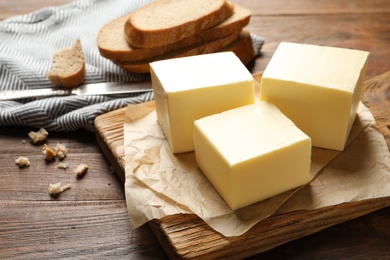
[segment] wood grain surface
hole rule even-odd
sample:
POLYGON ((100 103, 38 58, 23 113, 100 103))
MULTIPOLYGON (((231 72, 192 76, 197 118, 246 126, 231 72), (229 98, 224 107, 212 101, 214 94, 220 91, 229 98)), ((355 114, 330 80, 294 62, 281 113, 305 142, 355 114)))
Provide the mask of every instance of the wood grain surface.
MULTIPOLYGON (((227 256, 231 259, 239 259, 261 253, 293 240, 307 236, 329 227, 386 207, 390 206, 390 197, 384 197, 341 204, 313 210, 292 212, 280 215, 275 215, 257 224, 243 235, 231 238, 227 238, 212 229, 196 215, 181 214, 164 217, 160 220, 151 220, 149 224, 165 250, 171 259, 190 258, 223 258, 227 256)), ((125 164, 123 150, 123 127, 126 108, 125 108, 96 117, 95 121, 97 140, 110 162, 114 166, 119 179, 123 181, 125 174, 125 164)), ((377 122, 379 129, 386 139, 388 149, 390 149, 390 101, 386 99, 386 93, 390 88, 390 71, 366 81, 362 99, 366 106, 370 108, 377 122)), ((254 74, 255 81, 259 84, 262 73, 254 74)))
MULTIPOLYGON (((41 154, 42 145, 33 145, 28 141, 27 132, 37 129, 10 126, 0 127, 0 259, 41 259, 62 258, 85 259, 167 259, 167 255, 148 225, 143 226, 135 231, 130 228, 124 196, 123 186, 97 143, 95 134, 81 130, 67 133, 49 133, 48 144, 53 145, 60 141, 68 146, 70 168, 66 170, 58 169, 56 163, 46 163, 41 154), (58 181, 72 184, 72 188, 56 198, 49 197, 47 190, 49 184, 58 181), (81 162, 89 164, 90 168, 83 178, 77 180, 72 171, 81 162), (32 162, 29 168, 20 168, 16 166, 14 160, 21 155, 27 155, 32 162)), ((300 0, 291 1, 273 0, 256 1, 248 0, 235 0, 234 2, 251 9, 253 14, 248 30, 266 38, 261 55, 249 66, 252 73, 263 71, 280 41, 290 41, 362 49, 371 52, 366 78, 370 79, 390 70, 390 6, 387 0, 340 0, 322 1, 300 0)), ((390 243, 390 206, 363 216, 326 229, 306 237, 289 242, 249 258, 276 259, 385 259, 390 257, 388 247, 390 243)), ((0 20, 13 16, 27 13, 41 8, 71 2, 67 0, 20 0, 16 1, 0 0, 0 20)), ((388 87, 381 99, 389 103, 389 92, 388 87)), ((363 97, 376 100, 376 95, 363 97)), ((385 122, 382 130, 389 129, 385 122)), ((378 114, 385 110, 378 108, 378 114)))

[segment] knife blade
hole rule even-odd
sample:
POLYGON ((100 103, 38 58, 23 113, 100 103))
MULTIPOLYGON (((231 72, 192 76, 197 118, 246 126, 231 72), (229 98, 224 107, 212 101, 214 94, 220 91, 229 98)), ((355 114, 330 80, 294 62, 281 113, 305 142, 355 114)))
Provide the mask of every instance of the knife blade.
POLYGON ((144 81, 140 82, 129 82, 131 83, 117 82, 93 83, 81 85, 75 88, 61 88, 57 87, 37 89, 17 90, 0 90, 0 101, 15 100, 29 98, 37 98, 59 96, 82 95, 108 95, 129 93, 133 93, 148 92, 153 91, 152 85, 150 81, 144 81))

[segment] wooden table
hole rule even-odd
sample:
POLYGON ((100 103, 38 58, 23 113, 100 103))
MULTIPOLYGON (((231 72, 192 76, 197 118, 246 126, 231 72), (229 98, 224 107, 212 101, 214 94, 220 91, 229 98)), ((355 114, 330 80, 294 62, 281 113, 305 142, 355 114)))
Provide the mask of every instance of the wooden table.
MULTIPOLYGON (((83 130, 67 133, 50 133, 48 144, 54 146, 57 142, 64 143, 70 151, 67 160, 74 165, 84 162, 91 166, 84 178, 76 179, 70 170, 59 171, 56 167, 56 163, 47 163, 42 159, 41 146, 32 145, 28 140, 27 133, 33 129, 22 127, 0 127, 0 260, 13 257, 27 259, 60 258, 91 258, 160 259, 168 258, 147 224, 135 231, 130 228, 125 201, 123 188, 98 146, 94 134, 83 130), (58 181, 77 183, 73 188, 55 199, 48 196, 47 185, 58 181), (14 160, 21 154, 28 156, 32 163, 30 167, 21 169, 16 166, 14 160)), ((322 1, 300 0, 292 1, 270 0, 261 1, 237 0, 235 2, 252 9, 253 15, 248 30, 264 37, 266 41, 261 55, 250 67, 253 73, 264 70, 280 41, 290 41, 361 49, 371 52, 366 79, 370 78, 390 70, 390 4, 388 0, 346 0, 322 1)), ((299 239, 253 257, 267 259, 381 259, 390 257, 390 208, 385 208, 356 219, 340 224, 304 238, 299 239)), ((23 14, 50 5, 58 5, 69 2, 68 0, 26 0, 12 1, 0 0, 0 20, 15 15, 23 14)))

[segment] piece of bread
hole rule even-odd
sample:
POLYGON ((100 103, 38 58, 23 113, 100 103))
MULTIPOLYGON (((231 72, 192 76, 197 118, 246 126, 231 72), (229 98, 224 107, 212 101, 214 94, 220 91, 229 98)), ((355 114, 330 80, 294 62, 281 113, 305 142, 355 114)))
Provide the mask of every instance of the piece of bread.
POLYGON ((60 182, 53 184, 49 184, 48 191, 50 195, 55 196, 56 196, 61 193, 71 188, 71 184, 67 184, 63 186, 61 186, 61 182, 60 182))
POLYGON ((126 22, 124 28, 126 39, 131 46, 139 48, 149 48, 171 44, 189 36, 195 34, 212 27, 222 22, 232 15, 234 10, 234 6, 225 0, 157 0, 133 12, 130 17, 126 22))
POLYGON ((81 163, 81 164, 77 166, 77 167, 74 171, 75 174, 79 177, 83 176, 86 172, 88 169, 89 168, 87 164, 81 163))
POLYGON ((31 131, 28 134, 33 144, 34 144, 45 141, 47 137, 49 134, 46 129, 42 128, 40 128, 37 132, 31 131))
POLYGON ((75 45, 69 48, 65 48, 61 50, 54 54, 53 61, 53 66, 51 70, 47 73, 47 76, 51 82, 55 86, 70 87, 74 87, 82 83, 85 79, 86 72, 84 55, 80 39, 77 39, 75 45))
POLYGON ((149 73, 149 63, 154 61, 166 59, 176 58, 188 56, 197 55, 215 52, 224 47, 225 47, 233 42, 240 36, 240 32, 236 32, 228 36, 213 41, 207 42, 172 51, 152 58, 134 62, 115 63, 118 65, 128 71, 138 73, 149 73))
POLYGON ((184 48, 189 46, 211 41, 225 37, 239 31, 249 23, 251 14, 250 10, 235 4, 234 5, 234 13, 226 20, 216 26, 203 31, 195 35, 192 35, 179 41, 167 45, 150 48, 132 48, 125 39, 125 34, 123 29, 124 25, 130 16, 130 14, 121 17, 110 22, 100 29, 97 39, 97 44, 101 55, 106 58, 118 63, 132 62, 149 59, 176 49, 184 48))
POLYGON ((227 44, 221 44, 218 40, 211 42, 203 44, 202 45, 192 49, 181 50, 177 51, 151 59, 139 62, 129 63, 118 63, 116 64, 125 70, 130 72, 141 73, 149 73, 150 71, 149 63, 153 61, 165 59, 175 58, 188 56, 195 55, 205 54, 214 52, 227 51, 231 51, 235 53, 242 62, 246 65, 253 59, 255 54, 253 46, 251 37, 249 31, 244 30, 240 33, 238 38, 232 42, 227 44))
POLYGON ((26 167, 30 166, 30 162, 28 157, 21 156, 19 157, 15 160, 15 162, 18 166, 19 164, 19 167, 26 167))
POLYGON ((234 52, 244 65, 248 65, 255 57, 255 50, 253 45, 252 38, 249 31, 245 30, 243 30, 238 39, 229 45, 224 48, 223 48, 218 52, 230 51, 234 52))

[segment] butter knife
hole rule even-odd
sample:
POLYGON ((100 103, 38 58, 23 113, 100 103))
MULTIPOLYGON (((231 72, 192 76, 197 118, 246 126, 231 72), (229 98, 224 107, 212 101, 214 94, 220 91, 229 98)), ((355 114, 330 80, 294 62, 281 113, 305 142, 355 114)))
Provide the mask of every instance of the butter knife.
POLYGON ((37 89, 17 90, 0 90, 0 101, 13 100, 23 99, 28 98, 37 98, 57 96, 84 95, 108 95, 129 93, 133 93, 148 92, 153 91, 151 81, 143 81, 141 82, 131 82, 127 83, 121 82, 94 83, 81 85, 75 88, 60 88, 56 87, 48 88, 37 89))

